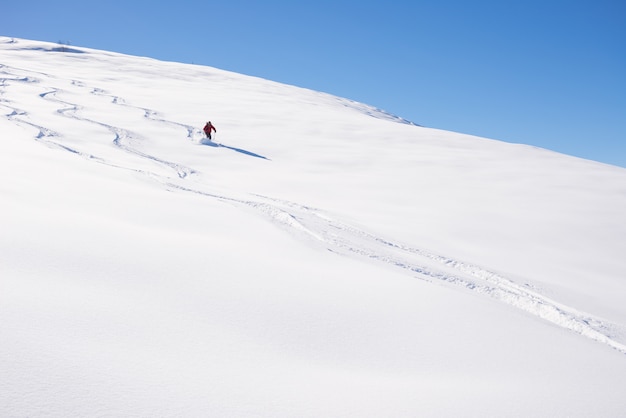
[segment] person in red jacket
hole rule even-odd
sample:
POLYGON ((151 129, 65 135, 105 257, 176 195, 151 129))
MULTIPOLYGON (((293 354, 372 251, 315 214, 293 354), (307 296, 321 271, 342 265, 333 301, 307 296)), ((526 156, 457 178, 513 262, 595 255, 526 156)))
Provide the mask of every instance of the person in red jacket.
POLYGON ((216 129, 210 121, 208 121, 204 127, 203 129, 208 139, 211 140, 211 131, 217 132, 216 131, 216 129))

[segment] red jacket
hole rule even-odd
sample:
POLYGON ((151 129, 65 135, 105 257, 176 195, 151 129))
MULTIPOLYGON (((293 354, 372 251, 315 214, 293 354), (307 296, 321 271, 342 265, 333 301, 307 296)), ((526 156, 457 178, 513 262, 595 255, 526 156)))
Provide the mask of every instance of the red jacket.
POLYGON ((212 130, 216 132, 216 131, 215 127, 210 123, 212 122, 207 122, 203 129, 205 133, 205 134, 209 135, 211 133, 211 129, 212 130))

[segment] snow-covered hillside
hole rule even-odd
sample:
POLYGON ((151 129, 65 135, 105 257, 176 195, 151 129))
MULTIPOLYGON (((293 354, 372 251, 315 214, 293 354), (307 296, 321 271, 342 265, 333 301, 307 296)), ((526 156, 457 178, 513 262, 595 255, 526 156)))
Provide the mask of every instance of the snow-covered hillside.
POLYGON ((534 148, 421 127, 372 107, 326 94, 206 67, 166 62, 77 47, 63 51, 53 44, 0 36, 0 417, 124 416, 305 417, 486 417, 619 417, 626 411, 626 170, 534 148), (215 141, 204 141, 200 130, 208 119, 217 126, 215 141))

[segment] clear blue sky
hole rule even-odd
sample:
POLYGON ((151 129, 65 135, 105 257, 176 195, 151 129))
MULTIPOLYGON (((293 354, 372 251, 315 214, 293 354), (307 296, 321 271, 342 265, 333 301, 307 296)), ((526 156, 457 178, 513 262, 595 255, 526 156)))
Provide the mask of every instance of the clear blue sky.
POLYGON ((201 64, 325 92, 373 105, 422 125, 507 141, 534 145, 577 156, 626 167, 626 0, 534 0, 516 1, 410 0, 406 1, 322 0, 311 2, 292 0, 197 0, 162 1, 8 0, 0 8, 0 35, 53 42, 66 41, 75 45, 173 61, 201 64))

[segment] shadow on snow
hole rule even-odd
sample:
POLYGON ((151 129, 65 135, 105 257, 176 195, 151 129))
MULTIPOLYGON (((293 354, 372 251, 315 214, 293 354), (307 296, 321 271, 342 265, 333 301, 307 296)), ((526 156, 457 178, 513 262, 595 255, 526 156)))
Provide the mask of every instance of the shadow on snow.
POLYGON ((214 141, 207 139, 209 138, 203 138, 200 143, 203 145, 214 147, 220 147, 229 149, 242 154, 250 156, 267 160, 269 160, 268 158, 258 154, 242 149, 229 146, 220 143, 212 142, 214 141))

